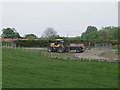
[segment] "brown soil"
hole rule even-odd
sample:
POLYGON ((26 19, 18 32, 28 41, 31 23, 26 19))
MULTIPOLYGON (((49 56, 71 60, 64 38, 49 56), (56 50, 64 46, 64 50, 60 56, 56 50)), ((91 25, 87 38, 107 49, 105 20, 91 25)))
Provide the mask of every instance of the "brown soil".
MULTIPOLYGON (((101 50, 93 49, 89 49, 91 50, 86 50, 82 53, 75 53, 75 50, 71 50, 70 52, 74 52, 74 56, 75 57, 71 56, 71 58, 74 58, 74 57, 79 59, 84 60, 95 60, 106 61, 110 62, 114 61, 118 61, 118 56, 116 52, 115 54, 115 50, 111 49, 112 50, 101 50)), ((25 48, 28 49, 34 49, 43 50, 47 50, 47 48, 25 48)))
POLYGON ((47 48, 38 48, 34 47, 36 48, 30 47, 32 48, 24 48, 26 49, 30 49, 41 50, 47 50, 47 48))
POLYGON ((118 59, 118 57, 117 52, 116 54, 114 50, 103 50, 89 49, 91 50, 87 50, 82 53, 76 53, 75 55, 76 57, 90 60, 104 60, 109 62, 110 61, 117 61, 118 59))
POLYGON ((114 59, 119 57, 118 56, 117 53, 109 51, 105 52, 104 52, 99 55, 101 57, 110 58, 114 59))

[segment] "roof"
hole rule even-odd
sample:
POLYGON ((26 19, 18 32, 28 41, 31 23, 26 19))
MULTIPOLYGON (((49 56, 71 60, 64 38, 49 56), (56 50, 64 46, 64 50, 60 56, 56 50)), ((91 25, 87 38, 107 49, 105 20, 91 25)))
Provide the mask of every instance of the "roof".
POLYGON ((63 41, 63 39, 55 39, 55 41, 63 41))

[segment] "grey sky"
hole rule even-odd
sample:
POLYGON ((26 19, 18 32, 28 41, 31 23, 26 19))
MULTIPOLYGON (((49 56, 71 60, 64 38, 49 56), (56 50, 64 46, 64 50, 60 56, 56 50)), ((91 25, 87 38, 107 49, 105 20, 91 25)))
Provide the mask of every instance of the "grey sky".
POLYGON ((11 2, 12 3, 8 2, 2 4, 2 27, 4 28, 9 27, 13 28, 14 27, 21 35, 22 36, 29 33, 33 33, 40 37, 41 35, 47 27, 52 27, 57 31, 60 36, 67 36, 67 32, 69 36, 80 36, 82 32, 83 32, 86 30, 87 26, 92 25, 96 26, 99 29, 105 26, 118 26, 118 9, 117 2, 76 2, 55 2, 36 2, 32 3, 28 2, 21 3, 19 2, 15 3, 11 2))

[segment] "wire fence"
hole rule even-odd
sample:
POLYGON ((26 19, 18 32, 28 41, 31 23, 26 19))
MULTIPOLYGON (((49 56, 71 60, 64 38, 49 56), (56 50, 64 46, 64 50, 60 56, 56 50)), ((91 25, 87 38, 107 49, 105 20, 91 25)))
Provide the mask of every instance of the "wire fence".
POLYGON ((103 50, 108 49, 112 49, 112 44, 95 44, 95 49, 103 50))
POLYGON ((79 58, 81 57, 76 57, 75 54, 77 53, 73 52, 71 52, 67 53, 69 52, 64 53, 50 52, 49 53, 46 49, 40 48, 27 48, 23 47, 9 46, 2 46, 4 47, 11 48, 17 50, 19 50, 27 54, 29 54, 39 56, 43 56, 53 58, 66 60, 81 61, 95 61, 102 62, 103 61, 108 62, 116 62, 119 60, 114 60, 114 61, 111 59, 112 60, 102 59, 97 59, 84 57, 83 59, 83 57, 79 58))

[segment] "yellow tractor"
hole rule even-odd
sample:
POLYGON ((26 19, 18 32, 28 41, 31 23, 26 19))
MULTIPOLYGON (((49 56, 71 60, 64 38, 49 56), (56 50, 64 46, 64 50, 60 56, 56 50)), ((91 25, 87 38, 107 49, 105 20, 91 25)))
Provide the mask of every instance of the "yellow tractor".
POLYGON ((55 39, 55 41, 51 43, 50 44, 48 47, 48 52, 59 52, 60 53, 65 52, 69 52, 71 50, 76 50, 77 53, 82 53, 84 51, 84 47, 83 44, 65 44, 63 39, 55 39))
POLYGON ((64 43, 63 39, 55 39, 55 41, 51 43, 50 44, 48 47, 48 51, 51 52, 59 52, 60 53, 69 51, 69 49, 67 45, 63 45, 63 41, 64 43))

